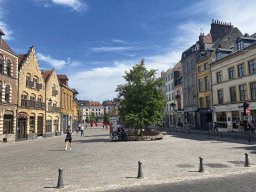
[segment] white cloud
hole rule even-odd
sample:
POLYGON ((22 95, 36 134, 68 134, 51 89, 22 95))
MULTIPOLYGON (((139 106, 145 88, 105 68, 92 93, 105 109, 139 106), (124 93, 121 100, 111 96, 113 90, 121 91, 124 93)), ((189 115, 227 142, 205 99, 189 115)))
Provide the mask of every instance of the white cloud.
POLYGON ((124 44, 128 44, 128 43, 122 40, 116 39, 112 39, 113 42, 124 44))
POLYGON ((63 60, 59 60, 53 59, 50 55, 46 56, 40 53, 37 53, 37 56, 38 60, 41 60, 46 62, 52 66, 57 69, 60 69, 66 65, 70 62, 70 58, 68 58, 68 62, 67 62, 63 60))
POLYGON ((79 0, 52 0, 53 3, 66 6, 72 7, 74 10, 79 11, 84 11, 86 8, 86 4, 79 2, 79 0))
POLYGON ((133 48, 134 47, 100 47, 98 48, 91 48, 92 51, 97 52, 101 52, 116 51, 129 50, 133 48))

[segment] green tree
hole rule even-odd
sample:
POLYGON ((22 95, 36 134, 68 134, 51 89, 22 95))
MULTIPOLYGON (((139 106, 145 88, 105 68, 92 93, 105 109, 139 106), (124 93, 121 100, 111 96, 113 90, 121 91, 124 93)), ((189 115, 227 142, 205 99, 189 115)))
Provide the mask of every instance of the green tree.
POLYGON ((109 123, 109 113, 107 113, 103 115, 103 122, 105 122, 109 123))
POLYGON ((92 113, 90 115, 90 122, 92 123, 95 119, 95 115, 96 114, 92 113))
POLYGON ((165 96, 162 89, 164 86, 164 78, 154 78, 157 70, 153 69, 147 71, 144 64, 144 59, 142 59, 140 64, 136 64, 130 72, 125 71, 126 76, 123 76, 127 82, 125 85, 118 85, 116 92, 119 92, 118 96, 118 100, 123 99, 119 106, 119 114, 121 118, 124 122, 126 127, 132 125, 136 130, 141 129, 143 125, 148 126, 152 124, 157 124, 165 116, 164 112, 168 101, 165 101, 165 96))

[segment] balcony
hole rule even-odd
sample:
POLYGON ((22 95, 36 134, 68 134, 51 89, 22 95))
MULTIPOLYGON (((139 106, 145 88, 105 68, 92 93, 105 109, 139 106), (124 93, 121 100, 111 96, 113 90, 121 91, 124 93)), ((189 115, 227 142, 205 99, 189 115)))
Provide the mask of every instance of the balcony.
POLYGON ((48 112, 55 112, 60 113, 61 112, 61 108, 59 107, 52 106, 48 106, 48 112))
POLYGON ((21 99, 21 107, 32 108, 41 109, 39 110, 45 109, 45 103, 37 101, 31 100, 21 99))

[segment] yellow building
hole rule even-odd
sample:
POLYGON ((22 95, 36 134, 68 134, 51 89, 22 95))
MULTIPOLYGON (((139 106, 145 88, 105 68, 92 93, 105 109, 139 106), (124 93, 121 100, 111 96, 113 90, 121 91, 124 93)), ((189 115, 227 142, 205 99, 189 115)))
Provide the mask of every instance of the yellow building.
POLYGON ((46 132, 46 136, 52 136, 56 135, 56 136, 60 135, 60 130, 61 114, 60 101, 61 91, 58 78, 55 69, 50 70, 52 71, 47 71, 41 70, 42 74, 45 81, 46 87, 46 127, 45 125, 46 132))
POLYGON ((74 99, 73 102, 73 126, 75 129, 78 125, 79 113, 79 109, 80 107, 77 99, 74 99))
POLYGON ((68 87, 68 79, 66 75, 57 75, 58 79, 59 79, 59 83, 61 87, 61 114, 62 112, 61 120, 62 118, 61 127, 61 134, 63 134, 69 125, 70 127, 71 125, 71 129, 73 129, 72 122, 73 124, 73 92, 75 91, 68 87))
POLYGON ((197 71, 197 82, 198 102, 198 111, 200 112, 199 121, 200 121, 199 125, 199 129, 207 129, 207 124, 208 122, 212 122, 212 111, 210 108, 212 105, 212 99, 211 80, 211 76, 210 65, 211 59, 208 55, 206 57, 196 63, 197 71))
POLYGON ((34 139, 40 136, 45 136, 45 106, 46 108, 45 99, 45 83, 41 73, 39 65, 37 59, 34 47, 32 46, 27 54, 19 55, 19 62, 18 60, 19 65, 18 70, 19 68, 19 98, 18 107, 19 105, 18 112, 18 124, 17 131, 19 132, 18 137, 19 140, 26 139, 34 139))

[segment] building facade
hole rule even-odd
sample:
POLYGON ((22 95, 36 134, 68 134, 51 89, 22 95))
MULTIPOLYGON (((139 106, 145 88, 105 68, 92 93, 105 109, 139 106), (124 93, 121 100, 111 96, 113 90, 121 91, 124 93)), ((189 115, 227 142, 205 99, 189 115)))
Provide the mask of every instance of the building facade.
POLYGON ((211 64, 212 87, 213 101, 214 112, 213 113, 214 121, 217 122, 217 126, 219 131, 233 131, 238 130, 239 121, 241 121, 245 119, 255 124, 256 112, 256 66, 255 62, 256 56, 256 35, 248 36, 246 33, 244 37, 238 37, 234 47, 231 49, 224 49, 220 48, 216 50, 216 61, 211 64), (244 101, 249 103, 250 115, 243 116, 243 106, 244 101))
POLYGON ((18 82, 18 55, 14 53, 10 47, 9 47, 2 38, 2 36, 5 35, 0 29, 0 142, 5 141, 15 141, 17 118, 17 114, 18 82))
POLYGON ((46 106, 45 101, 45 83, 43 78, 41 72, 36 55, 34 47, 32 46, 27 54, 19 55, 18 67, 19 71, 19 90, 18 113, 18 117, 17 138, 18 140, 29 139, 34 139, 40 136, 45 136, 45 110, 46 106))
POLYGON ((98 102, 90 101, 89 104, 89 114, 94 113, 95 117, 100 118, 104 115, 104 107, 98 102))
POLYGON ((52 71, 47 71, 41 70, 42 75, 44 79, 46 86, 46 128, 45 126, 46 132, 46 137, 51 136, 58 136, 60 135, 60 131, 61 115, 60 100, 61 102, 61 91, 58 78, 55 69, 50 70, 52 71))

